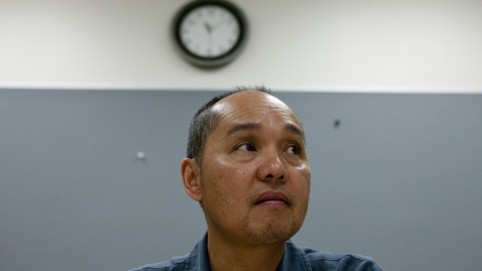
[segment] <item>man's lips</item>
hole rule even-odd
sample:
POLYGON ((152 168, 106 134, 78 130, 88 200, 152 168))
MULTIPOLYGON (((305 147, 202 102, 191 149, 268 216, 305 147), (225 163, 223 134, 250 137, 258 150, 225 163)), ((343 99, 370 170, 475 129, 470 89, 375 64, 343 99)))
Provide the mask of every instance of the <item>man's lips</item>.
POLYGON ((290 202, 288 197, 287 196, 287 195, 280 191, 267 191, 265 192, 260 194, 257 198, 255 202, 255 205, 264 204, 282 204, 289 205, 290 202))

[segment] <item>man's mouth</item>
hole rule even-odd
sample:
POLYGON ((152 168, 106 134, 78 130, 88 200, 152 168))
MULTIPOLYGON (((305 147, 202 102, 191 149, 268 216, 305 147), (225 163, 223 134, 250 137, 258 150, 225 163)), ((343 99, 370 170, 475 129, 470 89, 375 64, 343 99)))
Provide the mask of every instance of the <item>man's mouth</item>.
POLYGON ((271 190, 263 193, 259 195, 255 202, 255 205, 266 204, 278 204, 289 205, 289 200, 288 198, 283 192, 271 190))

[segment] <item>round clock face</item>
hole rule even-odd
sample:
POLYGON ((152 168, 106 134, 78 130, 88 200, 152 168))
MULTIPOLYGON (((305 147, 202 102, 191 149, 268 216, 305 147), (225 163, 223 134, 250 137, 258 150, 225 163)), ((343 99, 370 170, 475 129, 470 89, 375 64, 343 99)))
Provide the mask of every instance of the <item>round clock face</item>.
POLYGON ((183 43, 190 52, 199 56, 208 58, 221 56, 233 48, 239 38, 240 28, 239 23, 232 13, 222 7, 213 5, 206 5, 193 10, 187 14, 181 24, 180 33, 180 37, 183 43))
POLYGON ((220 1, 193 1, 181 10, 175 23, 175 29, 176 41, 185 57, 194 64, 199 66, 212 67, 222 66, 232 60, 241 49, 245 37, 246 27, 243 15, 237 8, 228 2, 220 1))

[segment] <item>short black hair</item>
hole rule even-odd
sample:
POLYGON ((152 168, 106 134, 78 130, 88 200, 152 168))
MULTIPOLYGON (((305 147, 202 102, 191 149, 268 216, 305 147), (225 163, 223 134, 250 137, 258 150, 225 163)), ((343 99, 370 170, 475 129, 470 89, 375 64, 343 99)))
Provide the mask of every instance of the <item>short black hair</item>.
POLYGON ((218 116, 212 109, 215 104, 225 98, 236 93, 247 91, 257 91, 269 94, 271 94, 271 91, 263 86, 258 86, 256 87, 237 87, 236 89, 222 93, 214 97, 201 107, 194 116, 190 124, 186 155, 188 158, 195 159, 200 167, 202 164, 204 147, 207 137, 217 124, 218 116))

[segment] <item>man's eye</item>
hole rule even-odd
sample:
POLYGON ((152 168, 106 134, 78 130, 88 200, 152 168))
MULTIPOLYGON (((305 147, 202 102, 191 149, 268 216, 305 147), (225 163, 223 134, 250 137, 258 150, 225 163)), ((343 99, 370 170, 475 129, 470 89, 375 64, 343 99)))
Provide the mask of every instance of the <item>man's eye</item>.
POLYGON ((299 155, 301 151, 300 147, 299 147, 295 145, 292 145, 287 148, 287 152, 291 154, 299 155))
POLYGON ((251 152, 256 151, 256 147, 253 144, 249 143, 246 143, 239 145, 237 148, 238 151, 246 151, 251 152))

